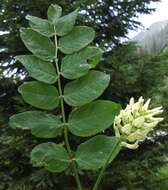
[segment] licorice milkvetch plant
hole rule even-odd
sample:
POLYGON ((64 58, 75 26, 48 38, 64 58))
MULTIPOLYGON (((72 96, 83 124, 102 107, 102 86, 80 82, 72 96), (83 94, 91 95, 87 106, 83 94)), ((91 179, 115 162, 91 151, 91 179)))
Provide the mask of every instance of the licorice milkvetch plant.
POLYGON ((104 91, 107 87, 110 81, 110 76, 106 73, 95 70, 96 66, 100 61, 102 57, 102 52, 100 48, 90 45, 95 37, 95 32, 91 27, 83 26, 75 26, 75 22, 78 14, 78 9, 67 15, 62 16, 62 8, 57 5, 51 5, 48 9, 48 19, 43 19, 33 16, 27 16, 26 18, 29 22, 30 28, 20 28, 21 39, 32 55, 21 55, 16 57, 16 60, 21 62, 27 70, 30 76, 36 80, 23 83, 18 90, 27 103, 36 108, 36 110, 23 112, 12 116, 9 123, 12 128, 18 128, 30 130, 33 135, 39 138, 50 139, 49 142, 40 144, 34 147, 31 153, 31 161, 34 166, 38 167, 42 167, 51 172, 64 172, 68 167, 72 169, 79 190, 83 190, 79 176, 79 170, 100 170, 97 180, 92 190, 97 190, 107 166, 112 162, 123 146, 130 148, 137 148, 138 143, 146 138, 147 134, 163 119, 153 117, 162 112, 162 108, 156 108, 150 111, 148 108, 149 100, 144 106, 141 98, 138 103, 134 103, 133 98, 125 110, 121 110, 120 104, 107 100, 96 100, 104 91), (88 140, 78 146, 76 151, 72 146, 69 139, 69 133, 82 138, 87 136, 88 140), (112 126, 114 122, 115 136, 109 136, 103 135, 102 131, 112 126), (52 140, 61 134, 64 138, 64 143, 61 142, 57 144, 52 140), (72 108, 70 113, 65 113, 65 104, 72 108), (64 86, 62 80, 67 81, 64 86), (56 116, 52 113, 58 113, 56 116))

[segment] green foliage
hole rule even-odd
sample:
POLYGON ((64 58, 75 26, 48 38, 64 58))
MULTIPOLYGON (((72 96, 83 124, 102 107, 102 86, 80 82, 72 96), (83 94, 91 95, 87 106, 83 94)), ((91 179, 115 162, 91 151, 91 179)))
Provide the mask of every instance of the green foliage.
MULTIPOLYGON (((114 61, 110 56, 107 60, 111 60, 110 64, 104 64, 105 68, 111 75, 113 83, 111 83, 114 89, 112 92, 109 87, 108 91, 112 93, 107 94, 109 98, 117 99, 124 103, 131 96, 137 96, 140 94, 147 96, 151 93, 152 97, 157 99, 156 92, 159 96, 157 103, 162 102, 165 107, 166 105, 167 97, 165 93, 166 91, 166 79, 163 86, 164 92, 156 90, 163 81, 163 75, 167 74, 166 59, 166 55, 162 56, 148 56, 136 54, 136 47, 132 45, 130 46, 125 46, 121 49, 119 48, 114 57, 114 61), (115 60, 119 60, 117 63, 119 67, 115 67, 115 60), (122 75, 127 78, 123 81, 122 75), (118 54, 123 53, 121 58, 118 54), (118 87, 122 91, 119 93, 118 87), (122 71, 120 76, 119 71, 122 71), (158 87, 155 87, 158 82, 158 87), (148 86, 148 90, 144 90, 147 88, 148 86), (144 82, 141 81, 142 78, 144 82)), ((137 152, 123 151, 118 161, 116 160, 109 170, 105 174, 105 179, 101 189, 124 189, 133 190, 135 189, 140 190, 144 189, 151 190, 149 189, 163 190, 167 189, 166 163, 167 147, 166 141, 160 141, 165 137, 161 136, 158 136, 158 143, 156 140, 157 136, 155 136, 151 139, 157 143, 144 146, 137 152)), ((8 184, 10 189, 11 190, 15 188, 17 190, 21 187, 25 186, 31 190, 39 188, 43 190, 47 189, 51 190, 55 187, 59 189, 66 189, 67 185, 70 189, 72 185, 75 186, 67 175, 70 174, 58 176, 48 174, 44 169, 34 171, 28 163, 29 161, 29 153, 35 144, 42 142, 30 142, 30 136, 25 136, 17 134, 18 136, 11 139, 10 146, 14 143, 14 139, 18 140, 17 149, 14 153, 9 154, 2 153, 1 165, 7 167, 6 171, 7 173, 12 171, 14 174, 10 174, 10 180, 6 172, 4 175, 4 168, 0 170, 3 172, 2 187, 8 184), (16 160, 14 160, 14 154, 22 155, 20 162, 19 161, 16 166, 16 160), (22 173, 26 168, 31 168, 30 173, 26 173, 22 173), (10 164, 12 168, 8 168, 9 166, 4 160, 12 160, 10 164), (21 168, 19 173, 14 171, 13 168, 17 171, 21 168), (9 180, 5 182, 5 176, 9 180), (24 164, 22 167, 22 162, 24 159, 24 164), (61 176, 65 180, 61 181, 61 176), (29 185, 26 181, 30 181, 29 185), (27 150, 24 150, 25 146, 27 150), (34 174, 31 174, 32 170, 34 174)), ((85 172, 85 177, 82 173, 82 181, 85 186, 90 186, 92 182, 90 180, 94 175, 96 173, 91 173, 85 172)), ((8 146, 2 149, 8 151, 8 146)), ((12 138, 7 135, 3 138, 12 138)), ((9 143, 2 139, 2 142, 9 143)))
MULTIPOLYGON (((14 56, 28 54, 28 52, 21 41, 18 32, 21 26, 27 26, 27 20, 24 19, 26 15, 32 15, 39 18, 46 18, 46 12, 49 5, 54 4, 58 4, 63 7, 66 13, 70 12, 76 8, 81 7, 80 15, 77 20, 80 25, 84 25, 93 26, 96 31, 97 35, 95 43, 106 49, 111 48, 119 44, 120 40, 127 35, 129 29, 133 30, 134 29, 139 27, 140 23, 136 18, 137 15, 141 14, 150 14, 154 9, 149 7, 150 2, 158 2, 161 0, 149 0, 129 1, 123 2, 123 0, 111 1, 109 0, 102 3, 101 1, 93 0, 51 0, 44 1, 42 0, 15 0, 17 1, 9 0, 1 0, 0 12, 1 16, 0 21, 1 31, 6 31, 0 37, 0 48, 2 49, 0 57, 1 61, 1 72, 4 73, 9 72, 10 76, 17 77, 16 74, 20 73, 25 74, 25 70, 20 65, 18 61, 14 61, 14 56)), ((53 5, 49 8, 48 17, 51 22, 51 17, 55 17, 56 21, 61 15, 61 8, 53 5), (56 13, 56 16, 52 15, 56 13)), ((65 28, 62 23, 58 27, 58 29, 65 28)))
POLYGON ((20 31, 22 40, 27 48, 36 56, 45 61, 50 61, 54 58, 55 52, 54 44, 52 43, 50 39, 42 35, 34 30, 30 28, 22 28, 20 31))
POLYGON ((119 144, 116 148, 115 145, 117 140, 114 136, 113 138, 102 135, 99 135, 79 145, 76 154, 76 160, 79 165, 80 168, 86 170, 96 170, 104 166, 104 164, 108 158, 109 156, 109 152, 111 152, 111 150, 115 149, 115 153, 110 157, 110 162, 114 159, 119 152, 121 148, 119 144))
POLYGON ((105 70, 111 75, 111 82, 107 92, 109 98, 112 97, 124 103, 128 101, 130 97, 137 97, 137 98, 141 95, 144 97, 152 97, 149 93, 150 90, 158 85, 160 85, 160 81, 163 80, 163 76, 167 75, 167 58, 160 55, 148 55, 142 54, 138 50, 137 44, 132 43, 128 43, 121 46, 115 49, 107 55, 107 59, 105 60, 104 64, 101 65, 100 69, 105 70))
POLYGON ((50 37, 52 37, 54 34, 54 29, 48 20, 43 19, 36 17, 28 15, 27 17, 26 15, 26 19, 29 20, 29 24, 33 30, 34 30, 45 36, 50 37))
POLYGON ((76 26, 78 27, 74 27, 74 28, 69 34, 64 37, 63 37, 60 39, 59 48, 64 54, 71 54, 79 51, 83 48, 85 47, 92 42, 95 36, 95 33, 93 29, 89 27, 83 26, 76 26))
MULTIPOLYGON (((61 113, 61 121, 54 115, 39 111, 31 111, 20 113, 10 117, 10 126, 13 128, 26 129, 30 129, 32 134, 41 138, 53 138, 58 136, 62 130, 64 135, 65 147, 59 143, 48 142, 37 145, 31 152, 31 161, 33 165, 39 167, 41 166, 51 172, 62 172, 67 169, 70 165, 75 176, 78 190, 82 190, 81 183, 79 177, 78 162, 82 169, 96 169, 96 165, 104 170, 111 161, 116 157, 120 150, 121 142, 113 137, 97 136, 81 145, 77 151, 77 159, 71 148, 68 135, 69 129, 75 135, 84 137, 95 135, 110 127, 114 121, 115 115, 119 113, 120 107, 119 105, 110 101, 99 101, 91 102, 102 94, 108 85, 110 80, 110 76, 103 72, 94 70, 89 71, 92 67, 87 68, 89 69, 84 74, 79 65, 76 71, 80 74, 77 77, 82 77, 66 84, 63 92, 62 81, 59 62, 63 62, 58 60, 59 54, 58 50, 65 54, 71 54, 72 57, 82 55, 82 59, 85 60, 84 64, 89 65, 88 61, 92 61, 95 65, 100 61, 101 51, 95 47, 86 47, 94 40, 95 32, 91 27, 81 26, 74 26, 75 23, 77 10, 74 12, 60 18, 59 7, 55 5, 54 9, 49 7, 48 13, 54 17, 59 17, 57 21, 52 22, 40 19, 36 17, 29 16, 26 18, 30 20, 30 28, 21 29, 21 37, 25 45, 33 54, 28 56, 18 56, 17 59, 27 67, 29 72, 37 81, 26 82, 21 85, 18 90, 26 102, 34 107, 46 110, 52 110, 58 107, 56 111, 61 113), (96 145, 95 158, 91 153, 92 163, 89 164, 90 159, 86 160, 86 165, 82 167, 83 158, 82 154, 87 155, 96 145), (70 118, 67 123, 64 103, 64 99, 67 104, 72 106, 75 111, 70 113, 70 118), (53 28, 54 34, 54 44, 49 37, 52 37, 52 31, 48 30, 49 25, 53 28), (57 28, 61 21, 64 26, 64 31, 57 28), (41 73, 48 73, 53 76, 52 80, 41 73), (105 159, 96 159, 100 155, 105 159), (85 121, 85 125, 83 127, 83 121, 85 121), (57 35, 61 36, 59 40, 57 35), (55 83, 57 77, 57 85, 55 83), (54 75, 55 70, 57 74, 54 75), (81 128, 80 132, 78 128, 81 128), (108 148, 104 144, 108 146, 108 148)), ((65 67, 70 70, 72 65, 68 64, 65 67)))
POLYGON ((62 17, 58 19, 54 26, 55 26, 55 30, 57 35, 60 36, 64 36, 70 32, 71 32, 71 31, 73 28, 75 24, 76 19, 78 14, 78 9, 76 9, 76 10, 69 14, 62 17))
POLYGON ((58 19, 61 17, 62 13, 62 7, 61 7, 58 5, 51 4, 48 9, 47 13, 48 17, 48 20, 53 24, 57 23, 58 19))
POLYGON ((156 139, 155 143, 151 142, 146 143, 142 145, 140 149, 135 152, 130 152, 130 151, 124 154, 117 160, 115 160, 112 166, 111 170, 107 171, 106 176, 104 183, 103 189, 107 189, 111 188, 113 190, 117 189, 136 190, 150 190, 151 188, 155 190, 163 190, 167 189, 166 181, 167 182, 168 181, 167 177, 167 173, 166 175, 161 175, 160 171, 163 169, 165 173, 167 171, 162 168, 166 168, 167 162, 166 160, 168 152, 167 145, 167 137, 162 137, 162 144, 160 144, 156 139), (113 187, 111 187, 111 184, 113 184, 113 187))
MULTIPOLYGON (((109 48, 114 47, 120 40, 127 33, 128 29, 137 27, 140 23, 135 22, 134 15, 141 13, 150 13, 150 9, 148 5, 150 1, 146 0, 125 2, 121 1, 106 1, 102 4, 95 0, 72 0, 61 1, 53 0, 46 1, 42 0, 7 0, 2 0, 0 8, 1 16, 0 20, 1 30, 9 32, 0 36, 0 46, 2 51, 0 55, 1 63, 1 73, 8 73, 16 78, 14 82, 6 77, 0 79, 0 101, 1 105, 0 114, 1 122, 5 123, 11 114, 30 110, 33 108, 24 103, 16 91, 19 73, 25 74, 25 70, 18 61, 13 61, 16 55, 30 54, 24 47, 19 37, 18 32, 20 26, 27 26, 27 22, 24 18, 26 14, 44 18, 48 6, 52 3, 59 3, 67 13, 80 5, 82 11, 80 14, 84 17, 79 16, 77 22, 81 25, 86 22, 88 26, 93 26, 96 31, 96 38, 94 42, 102 47, 109 48), (114 7, 112 11, 110 7, 114 7), (5 92, 6 96, 2 96, 5 92)), ((140 93, 144 96, 151 96, 157 104, 164 104, 165 110, 167 110, 167 82, 166 75, 167 71, 166 62, 163 58, 157 58, 157 56, 153 58, 143 55, 135 56, 136 46, 132 48, 128 47, 116 49, 116 55, 112 52, 105 54, 103 63, 99 68, 104 71, 105 69, 111 76, 111 81, 110 86, 104 95, 110 99, 119 101, 124 105, 130 96, 138 97, 140 93)), ((35 139, 26 132, 23 133, 19 130, 12 130, 5 126, 1 125, 0 130, 1 135, 0 140, 0 190, 35 190, 33 189, 43 190, 67 189, 72 190, 76 189, 72 179, 73 174, 68 169, 65 174, 51 174, 44 169, 34 168, 29 164, 29 157, 31 150, 35 145, 44 142, 40 139, 35 139)), ((123 151, 121 155, 114 163, 105 174, 105 180, 100 189, 123 189, 134 190, 138 189, 155 190, 164 190, 168 188, 166 179, 165 160, 167 149, 167 140, 163 141, 164 137, 156 135, 152 139, 155 143, 150 146, 145 146, 137 152, 123 151), (163 168, 161 173, 157 171, 159 167, 163 168), (164 177, 162 176, 165 170, 164 177)), ((92 182, 92 178, 96 173, 89 172, 81 173, 82 177, 82 182, 87 190, 92 182)), ((80 144, 80 140, 75 141, 73 136, 69 137, 74 146, 80 144)), ((167 120, 163 128, 166 132, 167 120)), ((67 107, 65 112, 69 113, 69 108, 67 107)), ((58 137, 58 143, 63 140, 58 137)), ((111 130, 105 133, 111 134, 111 130)))
POLYGON ((26 55, 24 56, 17 56, 16 59, 22 63, 25 68, 26 68, 29 73, 30 76, 35 79, 45 83, 51 84, 55 83, 57 78, 56 71, 53 65, 49 62, 44 61, 34 56, 30 55, 26 55))
POLYGON ((57 107, 59 102, 58 91, 54 86, 50 85, 48 85, 44 83, 34 81, 32 82, 26 82, 21 85, 18 90, 21 95, 22 95, 24 100, 31 105, 42 109, 51 110, 57 107))
POLYGON ((156 130, 150 135, 154 137, 159 135, 159 138, 162 138, 161 133, 167 134, 167 123, 168 119, 167 114, 167 102, 168 104, 167 98, 168 94, 167 93, 168 88, 167 87, 167 79, 168 75, 167 71, 168 67, 167 65, 168 61, 168 55, 166 52, 167 47, 159 54, 154 55, 149 54, 145 54, 139 51, 139 47, 133 43, 127 43, 113 50, 112 54, 107 54, 107 58, 104 63, 100 67, 100 69, 105 70, 111 75, 111 82, 107 91, 106 92, 106 98, 116 100, 120 102, 125 105, 125 102, 129 101, 130 97, 134 97, 138 99, 140 95, 141 95, 147 99, 151 97, 153 106, 158 106, 162 105, 164 109, 163 117, 164 115, 164 120, 156 130))
POLYGON ((32 151, 31 154, 31 161, 34 166, 44 166, 48 171, 53 172, 61 172, 65 170, 69 165, 69 160, 67 152, 63 146, 54 143, 48 142, 49 143, 45 143, 37 145, 32 151))
POLYGON ((110 80, 110 76, 102 72, 98 71, 90 71, 88 74, 78 79, 67 84, 64 89, 64 94, 65 102, 70 105, 75 106, 81 106, 90 102, 97 98, 101 95, 108 85, 110 80))
POLYGON ((96 134, 106 129, 111 126, 114 120, 115 115, 116 115, 119 113, 120 107, 119 105, 110 101, 100 100, 98 100, 78 108, 71 112, 71 113, 68 120, 69 124, 69 129, 74 135, 86 137, 84 136, 91 136, 96 134))
POLYGON ((61 129, 61 121, 55 116, 51 114, 47 114, 43 112, 37 111, 29 111, 14 115, 10 118, 10 120, 9 125, 13 128, 29 129, 30 130, 31 128, 31 133, 37 137, 44 138, 51 138, 56 137, 61 129))
POLYGON ((102 52, 100 48, 88 46, 79 52, 75 53, 71 55, 66 55, 63 59, 61 65, 61 73, 65 78, 70 79, 75 79, 87 74, 89 70, 97 65, 100 61, 102 56, 102 52), (68 66, 71 65, 71 67, 68 66))
POLYGON ((91 67, 91 66, 92 65, 88 64, 87 59, 83 59, 77 54, 79 53, 75 53, 75 54, 65 56, 65 57, 62 61, 61 68, 61 72, 64 77, 68 79, 75 79, 87 74, 91 67), (68 66, 71 65, 71 68, 68 66))

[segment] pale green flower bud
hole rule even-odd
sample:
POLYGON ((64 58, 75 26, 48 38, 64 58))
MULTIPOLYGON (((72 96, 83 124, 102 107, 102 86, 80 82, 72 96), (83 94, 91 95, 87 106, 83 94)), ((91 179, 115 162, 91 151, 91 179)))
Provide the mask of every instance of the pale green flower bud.
POLYGON ((134 98, 131 98, 129 103, 126 107, 125 109, 121 110, 119 115, 115 117, 114 124, 114 128, 116 137, 121 138, 122 143, 121 141, 122 146, 126 147, 130 149, 134 149, 138 148, 139 144, 139 142, 144 141, 146 138, 149 132, 151 132, 154 128, 159 122, 163 121, 163 117, 154 117, 157 115, 162 113, 163 111, 162 107, 158 107, 153 109, 149 109, 149 105, 151 100, 149 98, 145 103, 143 97, 140 97, 138 101, 136 102, 135 103, 134 98))
POLYGON ((132 127, 132 125, 128 124, 124 125, 123 128, 122 126, 120 130, 121 130, 123 134, 128 134, 126 135, 130 134, 132 127))
POLYGON ((139 117, 133 120, 132 125, 137 127, 138 128, 142 128, 140 127, 144 124, 145 120, 144 116, 139 116, 139 117))

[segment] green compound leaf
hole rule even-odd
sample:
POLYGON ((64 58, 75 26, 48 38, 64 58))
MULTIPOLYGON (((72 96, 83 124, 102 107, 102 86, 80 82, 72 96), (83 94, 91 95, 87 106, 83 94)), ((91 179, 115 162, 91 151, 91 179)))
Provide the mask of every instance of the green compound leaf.
POLYGON ((114 137, 108 137, 103 135, 99 135, 95 137, 94 137, 78 146, 78 148, 76 154, 76 161, 81 169, 86 170, 96 170, 104 166, 104 165, 106 161, 109 158, 110 154, 110 153, 113 149, 113 153, 111 156, 109 163, 112 162, 119 152, 121 148, 119 141, 119 140, 114 137))
POLYGON ((50 39, 43 35, 42 35, 30 28, 21 28, 20 32, 21 38, 25 45, 33 54, 41 59, 46 61, 50 61, 54 58, 55 54, 55 49, 54 45, 50 39))
POLYGON ((79 52, 70 55, 66 55, 63 59, 61 65, 61 72, 62 76, 68 79, 75 79, 80 77, 88 73, 89 69, 96 66, 96 65, 100 60, 102 56, 102 52, 101 52, 100 48, 94 47, 87 47, 85 48, 79 52))
POLYGON ((46 143, 43 143, 38 145, 32 150, 31 155, 31 161, 33 165, 39 167, 43 166, 46 169, 51 172, 61 172, 68 168, 70 161, 68 158, 68 155, 65 149, 62 145, 60 145, 50 142, 46 143))
POLYGON ((56 88, 54 86, 46 84, 40 82, 36 82, 35 81, 31 82, 26 82, 20 86, 18 90, 21 94, 24 100, 31 105, 42 109, 51 110, 57 107, 59 102, 58 97, 58 92, 56 88))
POLYGON ((77 9, 71 13, 60 18, 58 20, 55 25, 56 33, 59 36, 63 36, 69 33, 73 28, 75 24, 76 19, 78 14, 79 9, 77 9))
POLYGON ((95 36, 95 30, 94 32, 93 28, 85 26, 76 26, 78 27, 74 27, 74 28, 69 34, 65 36, 60 39, 59 48, 63 53, 67 54, 71 54, 79 51, 83 48, 85 47, 93 41, 95 36))
POLYGON ((102 72, 98 71, 90 71, 88 74, 78 79, 67 84, 64 89, 64 98, 67 104, 71 105, 72 106, 81 106, 90 102, 99 97, 104 91, 108 85, 110 80, 110 76, 102 72))
POLYGON ((48 9, 47 13, 48 17, 48 20, 53 24, 55 24, 58 20, 60 16, 61 18, 62 13, 62 9, 59 5, 55 4, 56 5, 52 4, 51 4, 48 9))
POLYGON ((17 55, 16 60, 20 61, 27 70, 29 73, 31 77, 35 78, 35 79, 45 83, 52 84, 56 82, 57 78, 56 71, 53 65, 49 62, 44 61, 40 59, 35 56, 31 55, 24 55, 22 56, 18 56, 17 55))
POLYGON ((54 34, 54 28, 48 20, 39 18, 34 16, 27 15, 26 18, 28 21, 29 19, 29 24, 31 28, 43 35, 49 37, 53 36, 54 34))
POLYGON ((51 114, 48 114, 44 112, 38 111, 29 111, 25 112, 13 115, 10 119, 9 125, 13 128, 28 129, 30 129, 32 134, 36 136, 36 137, 45 138, 52 138, 56 137, 59 133, 61 129, 61 121, 55 116, 51 114))
POLYGON ((68 122, 69 124, 69 129, 73 135, 84 137, 95 135, 99 132, 101 132, 111 126, 113 122, 116 115, 119 114, 119 110, 121 109, 120 105, 110 101, 100 100, 93 102, 78 108, 71 112, 68 122))

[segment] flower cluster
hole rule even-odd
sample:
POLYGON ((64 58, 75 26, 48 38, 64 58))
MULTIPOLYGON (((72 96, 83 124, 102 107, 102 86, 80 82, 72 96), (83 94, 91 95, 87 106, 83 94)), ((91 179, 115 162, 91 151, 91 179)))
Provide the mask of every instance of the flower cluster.
POLYGON ((162 107, 158 107, 153 109, 149 109, 150 98, 145 103, 143 98, 141 96, 137 102, 134 101, 134 98, 131 98, 129 103, 124 110, 121 110, 119 115, 115 117, 114 124, 115 133, 116 137, 117 137, 121 138, 122 144, 122 146, 126 147, 130 149, 134 149, 138 148, 139 145, 138 145, 140 141, 144 141, 150 131, 152 131, 157 124, 163 120, 163 118, 161 117, 154 117, 157 115, 162 113, 163 111, 162 107))

